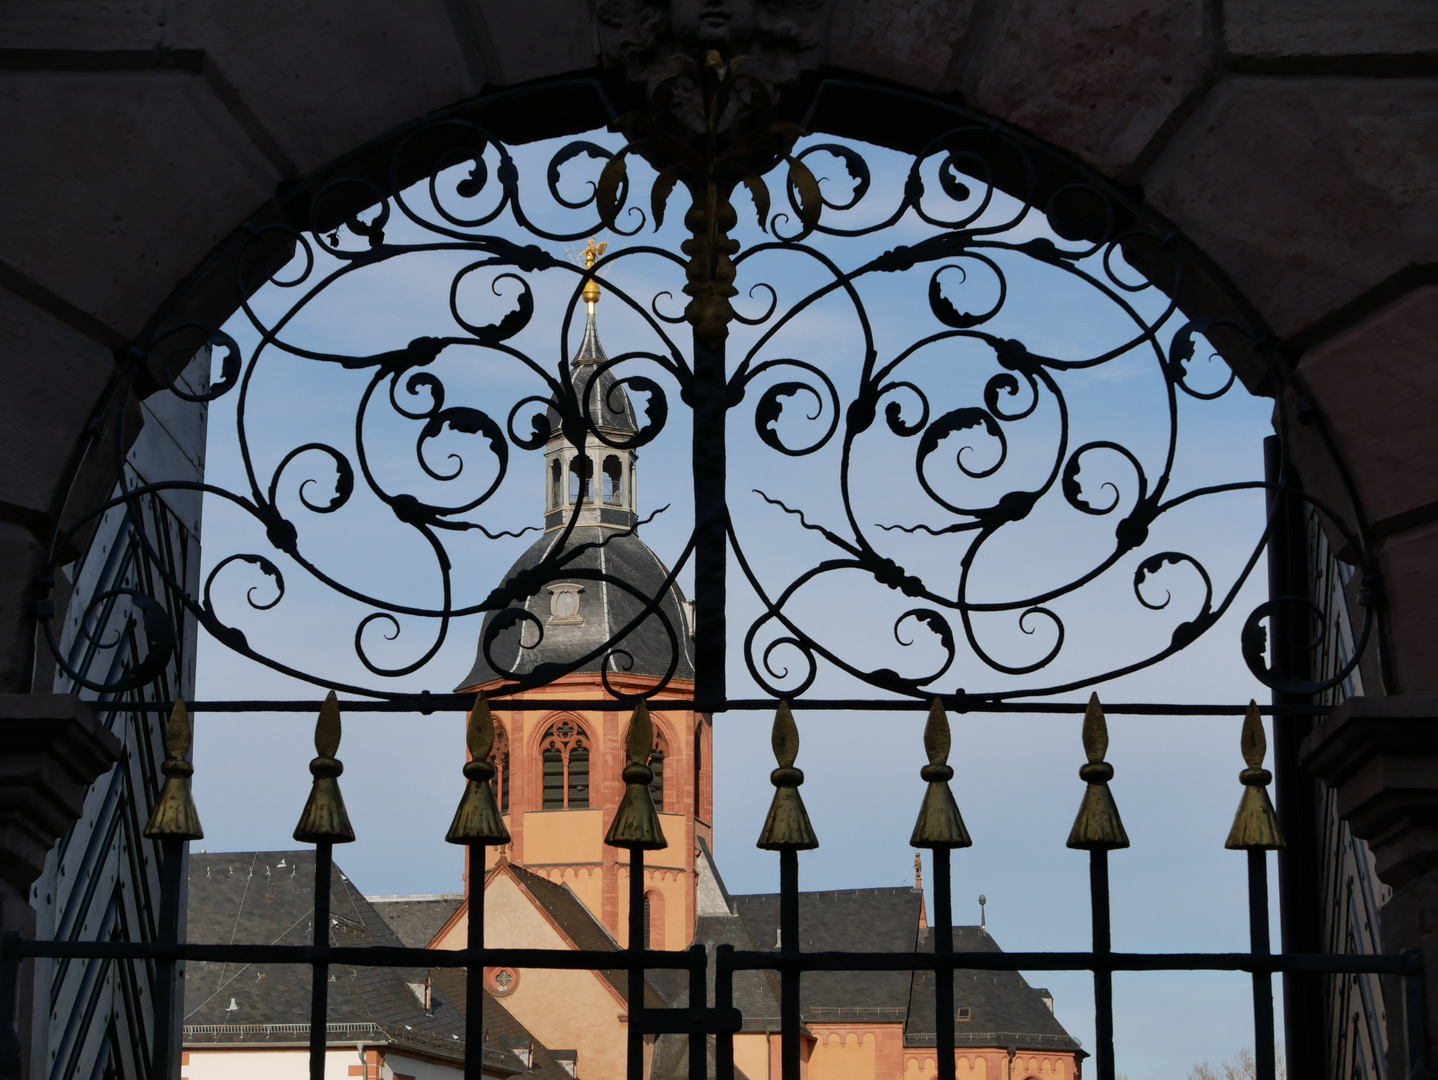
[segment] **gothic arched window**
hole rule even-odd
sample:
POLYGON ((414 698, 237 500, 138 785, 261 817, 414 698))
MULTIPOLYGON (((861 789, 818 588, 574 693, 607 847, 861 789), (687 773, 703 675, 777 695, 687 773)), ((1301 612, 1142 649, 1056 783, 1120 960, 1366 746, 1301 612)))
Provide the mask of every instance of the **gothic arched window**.
POLYGON ((501 813, 509 813, 511 781, 509 761, 509 751, 507 735, 503 728, 496 724, 494 745, 489 759, 496 767, 495 775, 491 781, 501 813))
POLYGON ((623 469, 619 458, 613 454, 605 458, 603 465, 602 493, 603 503, 611 505, 617 505, 623 503, 622 480, 623 469))
POLYGON ((589 750, 587 733, 569 718, 550 725, 540 738, 542 785, 542 810, 589 808, 589 750))

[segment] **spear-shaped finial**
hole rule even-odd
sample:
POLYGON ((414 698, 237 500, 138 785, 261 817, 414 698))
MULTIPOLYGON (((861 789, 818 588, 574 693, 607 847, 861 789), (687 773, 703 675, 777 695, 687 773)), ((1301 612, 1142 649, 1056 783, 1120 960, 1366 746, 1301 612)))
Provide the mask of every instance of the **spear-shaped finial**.
POLYGON ((466 739, 470 759, 462 767, 468 783, 446 837, 447 842, 458 844, 504 845, 510 842, 511 837, 498 808, 492 783, 496 768, 489 760, 495 739, 495 728, 490 707, 482 691, 477 696, 468 717, 466 739))
POLYGON ((627 786, 605 839, 607 845, 632 850, 659 850, 667 845, 648 785, 652 782, 654 774, 648 763, 654 744, 653 726, 645 703, 641 700, 634 708, 626 742, 626 764, 621 775, 627 786))
POLYGON ((186 706, 182 698, 177 697, 165 733, 165 758, 160 769, 165 778, 143 835, 153 839, 199 840, 204 837, 192 796, 190 778, 193 774, 193 767, 187 760, 192 741, 186 706))
POLYGON ((1079 812, 1067 842, 1069 848, 1093 850, 1106 850, 1129 847, 1129 841, 1108 784, 1114 773, 1113 767, 1104 760, 1109 742, 1105 718, 1098 698, 1095 692, 1090 698, 1084 717, 1082 737, 1088 762, 1079 769, 1079 775, 1087 784, 1079 812))
POLYGON ((1286 846, 1274 808, 1266 788, 1272 779, 1272 774, 1262 767, 1266 752, 1266 737, 1256 702, 1251 700, 1244 718, 1241 737, 1241 749, 1247 767, 1238 775, 1244 790, 1225 848, 1237 850, 1278 850, 1286 846))
POLYGON ((772 747, 778 766, 770 775, 776 790, 757 845, 764 850, 807 850, 817 848, 819 844, 798 790, 804 779, 802 771, 794 767, 799 747, 798 731, 788 702, 781 699, 772 728, 772 747))
POLYGON ((954 770, 947 763, 951 747, 950 727, 941 701, 936 697, 932 702, 924 733, 924 743, 929 763, 920 769, 920 777, 929 783, 911 839, 911 846, 918 848, 960 848, 972 846, 972 841, 965 827, 948 782, 953 778, 954 770))
POLYGON ((341 740, 341 723, 337 697, 334 691, 330 691, 322 705, 316 725, 314 743, 317 755, 310 763, 310 770, 314 778, 311 792, 293 836, 295 840, 305 843, 343 843, 355 841, 355 835, 349 821, 337 781, 343 770, 343 764, 335 758, 341 740))

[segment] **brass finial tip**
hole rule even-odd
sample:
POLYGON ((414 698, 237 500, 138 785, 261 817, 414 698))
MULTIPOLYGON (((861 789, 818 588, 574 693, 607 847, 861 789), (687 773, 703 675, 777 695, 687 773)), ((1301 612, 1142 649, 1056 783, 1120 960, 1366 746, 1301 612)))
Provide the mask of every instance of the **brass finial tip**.
POLYGON ((1082 740, 1089 763, 1096 764, 1103 761, 1108 748, 1109 742, 1105 716, 1096 691, 1091 695, 1085 711, 1082 732, 1082 740))
POLYGON ((191 745, 191 732, 186 705, 182 696, 177 695, 165 733, 165 745, 168 758, 183 759, 188 755, 191 745))
POLYGON ((466 741, 471 760, 482 762, 487 760, 493 747, 495 736, 494 722, 489 704, 484 694, 479 692, 468 716, 466 735, 466 741))
POLYGON ((1241 751, 1246 764, 1251 769, 1257 769, 1261 767, 1266 756, 1266 737, 1260 713, 1256 701, 1250 700, 1241 730, 1241 751))
POLYGON ((321 707, 315 730, 314 743, 318 755, 324 757, 334 757, 338 750, 341 738, 341 722, 337 696, 332 689, 327 695, 321 707))
POLYGON ((653 725, 645 702, 641 701, 636 704, 632 715, 626 743, 626 755, 629 764, 647 765, 654 745, 653 725))
POLYGON ((951 749, 951 735, 946 713, 940 699, 936 697, 932 699, 924 733, 924 743, 930 766, 946 765, 951 749))
POLYGON ((796 759, 799 748, 799 734, 788 700, 781 699, 774 719, 771 736, 771 744, 776 761, 781 768, 792 768, 796 759))

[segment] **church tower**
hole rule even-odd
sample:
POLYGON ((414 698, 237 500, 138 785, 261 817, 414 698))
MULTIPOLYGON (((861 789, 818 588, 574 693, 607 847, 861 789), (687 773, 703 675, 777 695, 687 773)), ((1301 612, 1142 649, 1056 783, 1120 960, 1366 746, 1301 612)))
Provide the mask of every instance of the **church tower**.
MULTIPOLYGON (((576 396, 592 422, 579 445, 552 405, 542 481, 544 533, 496 584, 523 581, 522 594, 484 619, 475 665, 458 691, 492 691, 554 663, 577 668, 535 689, 507 696, 532 702, 609 698, 604 681, 621 693, 635 694, 673 676, 662 694, 648 701, 655 732, 651 790, 669 846, 645 854, 645 894, 650 948, 683 949, 693 940, 696 912, 695 872, 698 841, 712 844, 712 718, 682 708, 664 709, 664 700, 693 698, 693 652, 690 608, 676 584, 664 589, 669 570, 638 536, 637 453, 623 445, 639 430, 632 403, 609 370, 597 330, 598 282, 590 281, 581 293, 587 309, 583 337, 569 368, 576 396), (658 609, 644 617, 649 598, 658 596, 658 609)), ((513 841, 505 848, 487 850, 488 870, 501 858, 568 887, 622 946, 627 943, 628 852, 607 847, 603 841, 624 790, 625 743, 632 704, 616 699, 612 709, 578 711, 562 708, 505 709, 505 696, 494 700, 496 796, 513 841)), ((604 250, 591 240, 585 255, 588 268, 604 250)), ((466 896, 473 878, 466 867, 466 896)))

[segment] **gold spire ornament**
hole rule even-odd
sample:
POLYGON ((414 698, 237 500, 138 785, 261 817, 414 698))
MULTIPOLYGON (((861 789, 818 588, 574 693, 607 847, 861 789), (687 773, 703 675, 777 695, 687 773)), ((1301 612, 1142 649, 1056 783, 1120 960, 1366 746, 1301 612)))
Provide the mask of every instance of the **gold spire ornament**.
POLYGON ((1256 702, 1251 700, 1246 711, 1241 734, 1241 750, 1247 767, 1238 774, 1244 790, 1225 848, 1233 850, 1279 850, 1286 846, 1267 788, 1273 775, 1262 767, 1266 752, 1266 737, 1256 702))
POLYGON ((343 764, 335 758, 341 739, 341 723, 337 697, 334 691, 330 691, 322 705, 316 726, 314 740, 317 756, 311 762, 309 768, 314 778, 311 791, 300 820, 293 834, 295 840, 304 843, 346 843, 355 841, 355 835, 349 821, 337 780, 343 771, 343 764))
POLYGON ((1079 770, 1079 775, 1087 784, 1081 805, 1066 846, 1073 849, 1104 850, 1127 848, 1130 844, 1108 784, 1114 773, 1113 767, 1104 760, 1109 742, 1105 718, 1098 698, 1096 692, 1090 697, 1084 717, 1082 735, 1087 761, 1079 770))
MULTIPOLYGON (((607 240, 597 243, 591 236, 583 253, 585 270, 592 270, 597 260, 603 256, 608 246, 607 240)), ((594 307, 601 297, 601 289, 597 278, 591 277, 585 284, 581 292, 581 296, 588 306, 588 314, 594 314, 594 307)))
POLYGON ((954 770, 947 763, 951 748, 951 735, 946 713, 940 700, 936 697, 932 701, 924 733, 924 743, 929 763, 920 769, 920 777, 929 783, 909 845, 916 848, 963 848, 972 846, 972 841, 966 829, 948 782, 953 778, 954 770))
POLYGON ((635 707, 631 720, 626 745, 627 762, 621 774, 626 788, 605 839, 606 845, 633 850, 659 850, 667 845, 648 785, 652 782, 654 774, 648 763, 654 744, 653 726, 645 703, 641 700, 635 707))
POLYGON ((817 848, 819 843, 798 790, 804 779, 803 772, 794 766, 799 746, 798 732, 788 701, 781 700, 774 720, 772 732, 772 747, 778 766, 770 775, 776 790, 756 847, 766 850, 808 850, 817 848))
POLYGON ((491 781, 496 773, 496 767, 489 759, 495 739, 495 728, 490 707, 482 691, 477 696, 468 717, 466 739, 470 760, 463 765, 463 773, 467 780, 466 788, 445 840, 454 844, 504 845, 512 840, 500 813, 491 781))
POLYGON ((192 743, 191 730, 183 698, 177 697, 165 733, 165 757, 160 769, 165 778, 155 805, 144 830, 144 837, 152 839, 197 840, 204 836, 192 796, 190 779, 194 771, 187 759, 192 743))

